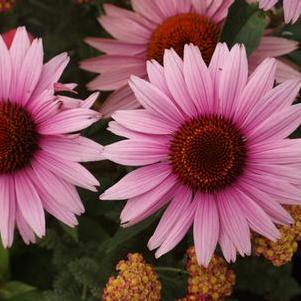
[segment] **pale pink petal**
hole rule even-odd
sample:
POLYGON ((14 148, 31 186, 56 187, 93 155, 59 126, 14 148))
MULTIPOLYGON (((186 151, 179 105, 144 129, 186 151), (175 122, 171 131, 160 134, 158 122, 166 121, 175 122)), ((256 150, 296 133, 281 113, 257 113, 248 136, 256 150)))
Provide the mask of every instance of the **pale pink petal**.
POLYGON ((194 221, 194 240, 197 258, 199 263, 207 267, 209 264, 216 248, 220 233, 219 232, 220 227, 219 220, 219 215, 217 207, 215 198, 209 194, 203 193, 198 193, 196 196, 197 207, 195 216, 194 221))
MULTIPOLYGON (((211 1, 210 5, 207 8, 204 14, 212 20, 213 20, 218 23, 224 20, 228 14, 228 11, 234 0, 211 0, 211 1)), ((205 2, 207 1, 207 3, 210 2, 210 1, 206 0, 205 2)), ((200 1, 202 0, 198 0, 200 1)))
POLYGON ((120 216, 121 222, 123 224, 131 223, 132 221, 137 219, 144 213, 148 210, 154 207, 156 203, 168 196, 170 191, 175 188, 177 181, 175 175, 170 175, 166 178, 159 184, 151 190, 143 194, 128 200, 126 205, 123 209, 120 216))
POLYGON ((96 57, 89 58, 85 60, 80 63, 80 67, 85 70, 93 72, 100 73, 111 71, 112 69, 116 69, 130 67, 139 65, 143 65, 146 63, 145 62, 144 58, 140 58, 131 56, 126 54, 122 55, 103 55, 96 57))
POLYGON ((133 9, 142 15, 150 20, 159 24, 164 20, 164 16, 163 14, 158 8, 155 3, 155 1, 136 0, 132 0, 132 3, 133 9))
MULTIPOLYGON (((245 129, 250 129, 257 126, 263 122, 273 114, 284 109, 289 108, 296 98, 298 94, 301 87, 301 80, 291 80, 283 83, 279 85, 273 89, 267 92, 265 96, 260 99, 259 98, 257 103, 254 103, 244 121, 242 125, 245 129)), ((251 97, 251 94, 248 95, 251 97)))
POLYGON ((243 45, 235 45, 231 50, 227 60, 223 67, 223 71, 221 75, 219 91, 220 102, 219 103, 219 110, 224 116, 231 117, 235 110, 238 102, 241 96, 241 94, 246 85, 248 77, 248 67, 247 56, 245 48, 243 45))
POLYGON ((63 72, 70 60, 67 54, 68 53, 62 53, 53 58, 43 66, 39 80, 35 89, 32 96, 33 99, 39 98, 40 94, 44 92, 44 90, 49 89, 54 89, 54 85, 60 78, 63 72))
POLYGON ((301 12, 301 1, 299 0, 284 0, 283 2, 284 10, 285 22, 287 23, 291 22, 294 23, 299 19, 301 12))
MULTIPOLYGON (((186 84, 188 89, 188 93, 190 94, 193 101, 197 110, 199 114, 209 114, 213 112, 214 106, 213 99, 214 101, 213 86, 211 76, 209 70, 204 61, 201 54, 199 48, 194 46, 192 44, 188 45, 185 45, 184 54, 184 70, 185 84, 182 84, 182 86, 186 84)), ((188 103, 191 99, 186 97, 188 103)))
POLYGON ((19 102, 20 104, 25 105, 29 99, 32 95, 40 79, 41 74, 43 66, 43 55, 44 57, 42 39, 35 39, 32 43, 26 54, 22 63, 22 66, 20 70, 18 75, 17 90, 15 96, 15 100, 19 102), (33 60, 35 63, 33 66, 33 60))
POLYGON ((260 234, 266 237, 270 240, 275 241, 280 238, 280 233, 279 231, 271 220, 269 216, 265 213, 263 209, 246 194, 236 188, 232 188, 237 192, 234 195, 239 206, 246 218, 249 224, 251 229, 260 234))
POLYGON ((130 81, 130 85, 134 92, 138 101, 140 102, 142 106, 151 112, 157 115, 162 116, 163 119, 168 119, 169 122, 173 123, 178 122, 182 122, 184 119, 183 115, 170 98, 160 91, 158 88, 144 80, 141 79, 134 76, 132 76, 130 81))
POLYGON ((33 231, 26 221, 21 212, 19 208, 17 208, 16 213, 16 219, 17 227, 25 243, 28 245, 31 243, 35 243, 36 241, 35 233, 33 231))
POLYGON ((129 79, 131 75, 135 75, 144 78, 146 74, 146 66, 145 62, 141 61, 134 64, 121 66, 122 67, 109 70, 99 75, 87 85, 88 89, 93 91, 96 90, 100 90, 109 91, 117 89, 127 84, 129 79))
POLYGON ((106 159, 113 161, 119 164, 130 166, 138 166, 147 165, 162 161, 167 160, 169 153, 169 148, 164 144, 155 141, 131 140, 125 140, 118 142, 114 143, 104 147, 102 154, 106 159))
POLYGON ((91 46, 102 52, 112 55, 118 55, 126 53, 132 56, 144 56, 142 55, 146 52, 146 48, 145 45, 134 44, 134 43, 120 41, 112 39, 102 38, 98 38, 90 37, 85 39, 85 42, 91 46))
POLYGON ((253 143, 263 141, 271 137, 274 139, 282 139, 286 138, 300 125, 301 121, 301 104, 297 104, 281 111, 271 116, 258 126, 251 130, 249 135, 249 139, 251 139, 253 143))
POLYGON ((251 254, 251 244, 250 240, 251 236, 249 227, 246 218, 244 214, 237 203, 233 195, 235 193, 232 189, 231 192, 227 191, 223 191, 217 194, 217 202, 219 211, 220 221, 220 226, 233 243, 237 250, 242 256, 251 254))
POLYGON ((142 44, 147 45, 150 39, 152 31, 136 21, 136 20, 126 18, 104 15, 98 19, 101 26, 115 38, 119 40, 124 42, 133 41, 137 44, 142 44))
POLYGON ((255 187, 257 186, 254 185, 247 182, 249 181, 241 181, 243 182, 239 185, 239 189, 249 196, 252 199, 264 210, 275 223, 285 225, 292 224, 293 220, 289 213, 276 201, 276 199, 271 196, 263 191, 255 187))
POLYGON ((261 9, 268 10, 272 8, 279 0, 259 0, 259 6, 261 9))
POLYGON ((131 130, 136 131, 143 133, 158 135, 171 134, 176 131, 176 127, 169 123, 165 120, 143 109, 137 110, 124 110, 115 112, 112 116, 114 120, 118 122, 121 125, 131 130))
MULTIPOLYGON (((16 32, 9 51, 11 59, 7 57, 5 64, 9 64, 10 60, 14 64, 11 64, 12 71, 11 78, 11 83, 9 95, 9 97, 13 102, 16 98, 16 94, 18 89, 18 83, 19 79, 18 78, 20 70, 26 54, 30 46, 30 42, 27 31, 26 31, 25 27, 19 27, 16 32)), ((6 50, 3 55, 6 56, 6 50)), ((3 66, 3 63, 1 63, 1 66, 3 66)))
POLYGON ((266 59, 257 67, 250 77, 246 86, 242 93, 241 98, 236 108, 235 115, 235 120, 240 120, 241 124, 245 118, 250 118, 248 115, 253 108, 260 103, 263 103, 262 99, 263 99, 267 92, 269 92, 273 87, 275 79, 276 63, 275 59, 266 59))
POLYGON ((100 109, 100 113, 106 118, 110 117, 115 111, 119 110, 123 110, 136 109, 140 107, 140 103, 136 100, 136 98, 134 94, 128 85, 126 85, 118 89, 108 97, 101 107, 100 109))
POLYGON ((283 58, 279 58, 278 60, 277 58, 277 64, 276 79, 279 83, 283 82, 287 80, 296 78, 301 79, 301 77, 300 68, 296 65, 294 64, 290 61, 283 58))
POLYGON ((0 225, 0 229, 2 242, 4 247, 11 247, 13 240, 14 236, 15 220, 16 204, 15 189, 13 176, 9 175, 2 175, 0 178, 0 184, 1 188, 0 193, 0 210, 1 214, 0 225))
POLYGON ((234 245, 228 236, 222 228, 220 231, 219 243, 224 256, 227 262, 235 262, 236 260, 237 255, 237 251, 234 245))
POLYGON ((57 156, 51 154, 44 151, 41 151, 36 155, 35 159, 38 163, 38 164, 42 165, 47 169, 61 178, 74 185, 88 189, 93 191, 97 191, 96 190, 95 186, 99 186, 99 182, 91 173, 78 163, 65 160, 61 159, 57 156))
POLYGON ((169 233, 168 235, 160 247, 156 252, 155 255, 157 259, 171 250, 181 241, 188 231, 191 226, 192 225, 195 214, 196 207, 196 203, 195 201, 190 204, 189 208, 187 208, 186 212, 180 216, 177 222, 169 233))
POLYGON ((170 232, 178 221, 178 220, 189 207, 192 200, 192 194, 189 188, 183 186, 179 186, 174 193, 174 197, 161 218, 159 223, 154 233, 150 239, 148 243, 148 249, 153 250, 159 248, 168 236, 170 232))
POLYGON ((21 171, 14 175, 16 193, 16 197, 17 203, 19 208, 22 213, 22 215, 27 223, 32 229, 39 238, 45 235, 45 217, 42 202, 39 195, 35 188, 29 175, 30 171, 23 170, 25 171, 21 171))
POLYGON ((128 174, 118 182, 103 193, 100 197, 100 199, 105 200, 115 200, 120 199, 120 200, 132 198, 142 194, 153 189, 171 174, 171 170, 169 165, 161 163, 157 163, 152 165, 140 168, 128 174))
POLYGON ((99 144, 89 139, 80 136, 76 137, 56 136, 48 136, 41 139, 40 143, 40 147, 47 152, 60 157, 63 159, 78 162, 98 161, 103 159, 103 147, 99 144))
POLYGON ((189 86, 186 86, 184 75, 184 65, 183 61, 173 49, 169 50, 165 50, 164 57, 164 73, 167 85, 170 92, 175 102, 180 109, 188 116, 193 117, 197 115, 197 111, 193 101, 190 96, 189 91, 189 86))
POLYGON ((58 113, 54 116, 50 118, 39 124, 39 134, 50 135, 63 134, 67 133, 76 132, 88 127, 100 119, 101 115, 97 112, 89 109, 81 108, 73 109, 63 111, 58 113))
POLYGON ((111 17, 115 17, 125 19, 123 18, 128 19, 144 26, 150 29, 154 29, 155 25, 155 24, 142 16, 136 13, 131 11, 111 4, 105 3, 103 6, 106 14, 111 17))
POLYGON ((65 207, 69 210, 76 214, 82 214, 85 210, 77 191, 75 187, 69 184, 62 179, 58 177, 38 162, 34 161, 32 165, 33 170, 36 176, 37 181, 39 182, 39 186, 57 202, 63 207, 65 207))

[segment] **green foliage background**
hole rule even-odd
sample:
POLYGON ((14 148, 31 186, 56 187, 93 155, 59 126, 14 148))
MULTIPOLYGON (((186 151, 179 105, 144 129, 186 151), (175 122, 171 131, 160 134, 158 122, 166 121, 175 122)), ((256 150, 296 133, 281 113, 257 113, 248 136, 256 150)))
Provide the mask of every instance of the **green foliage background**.
MULTIPOLYGON (((47 236, 37 244, 27 247, 18 237, 10 251, 0 249, 0 300, 21 301, 100 301, 103 288, 110 275, 114 274, 114 267, 119 260, 125 257, 128 252, 142 252, 147 260, 155 265, 160 274, 163 283, 164 301, 172 301, 185 295, 187 277, 185 271, 185 251, 192 243, 191 234, 172 252, 157 261, 146 248, 146 244, 160 217, 160 212, 138 225, 128 229, 119 229, 119 214, 123 206, 122 202, 102 202, 98 200, 98 194, 84 191, 80 191, 82 199, 87 209, 87 213, 79 218, 80 223, 77 229, 70 229, 49 216, 47 236)), ((102 13, 102 3, 114 3, 124 7, 129 7, 129 1, 115 0, 92 0, 89 4, 75 5, 72 0, 20 0, 18 5, 12 12, 0 15, 0 30, 4 32, 20 25, 25 25, 34 35, 43 37, 47 59, 67 50, 72 59, 62 81, 79 83, 78 93, 83 97, 88 95, 84 85, 94 76, 78 69, 78 61, 96 55, 95 51, 84 43, 83 39, 88 36, 107 36, 95 19, 102 13)), ((292 263, 277 269, 261 258, 240 259, 233 267, 237 274, 237 285, 231 301, 278 301, 301 300, 301 259, 299 251, 292 263)), ((231 45, 237 42, 245 42, 249 55, 258 45, 265 26, 264 15, 256 6, 247 6, 243 0, 237 0, 232 8, 221 39, 231 45)), ((114 183, 131 169, 120 167, 109 162, 101 163, 86 165, 100 179, 102 191, 114 183)), ((117 139, 106 131, 106 122, 102 121, 86 130, 84 134, 106 145, 117 139)), ((279 35, 285 35, 292 39, 301 40, 301 22, 281 29, 279 35)), ((289 56, 301 66, 301 51, 297 51, 289 56)), ((103 92, 100 102, 108 95, 103 92)))

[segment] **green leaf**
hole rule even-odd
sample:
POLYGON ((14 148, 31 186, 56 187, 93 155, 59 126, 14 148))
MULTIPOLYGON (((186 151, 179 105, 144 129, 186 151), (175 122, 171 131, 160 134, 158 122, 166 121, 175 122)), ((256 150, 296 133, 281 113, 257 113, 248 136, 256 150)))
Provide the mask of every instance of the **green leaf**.
POLYGON ((299 294, 301 290, 297 282, 292 276, 292 268, 290 264, 285 265, 281 267, 275 267, 269 262, 260 258, 253 257, 249 258, 243 258, 239 263, 234 266, 237 277, 237 283, 236 288, 239 290, 252 293, 256 295, 266 296, 266 300, 277 301, 289 301, 293 297, 299 294))
POLYGON ((0 299, 7 300, 12 300, 12 298, 16 297, 16 296, 31 292, 32 292, 37 289, 36 288, 27 284, 17 281, 12 281, 6 283, 0 287, 0 299))
POLYGON ((265 14, 254 5, 249 5, 243 0, 239 0, 234 3, 231 8, 225 25, 221 37, 221 41, 226 42, 229 47, 231 47, 236 43, 242 43, 245 45, 248 55, 249 55, 258 47, 265 28, 265 14))

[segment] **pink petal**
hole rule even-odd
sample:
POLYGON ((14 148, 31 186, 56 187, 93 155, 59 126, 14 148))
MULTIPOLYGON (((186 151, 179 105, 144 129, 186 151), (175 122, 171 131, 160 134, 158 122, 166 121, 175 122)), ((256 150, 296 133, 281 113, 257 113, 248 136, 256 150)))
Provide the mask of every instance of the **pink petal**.
POLYGON ((291 22, 294 23, 299 19, 301 12, 301 1, 299 0, 285 0, 283 1, 285 21, 287 23, 291 22))
POLYGON ((190 87, 186 85, 183 71, 184 67, 184 64, 182 60, 172 48, 171 50, 165 50, 164 57, 164 72, 167 85, 170 92, 174 100, 177 105, 187 116, 192 117, 197 116, 197 111, 193 101, 190 96, 189 91, 188 93, 190 87))
POLYGON ((15 181, 16 197, 18 206, 24 218, 27 223, 32 229, 39 238, 45 235, 45 217, 42 202, 39 195, 35 188, 29 175, 29 171, 19 171, 14 177, 15 181))
POLYGON ((189 208, 192 199, 192 195, 191 190, 187 187, 183 186, 179 186, 174 193, 173 199, 168 206, 160 220, 160 221, 154 233, 150 239, 148 243, 148 249, 153 250, 159 248, 162 244, 167 238, 169 234, 178 221, 181 216, 186 213, 189 208))
POLYGON ((103 193, 100 197, 100 199, 105 200, 120 200, 127 199, 141 195, 144 193, 153 189, 171 174, 171 170, 169 165, 161 163, 157 163, 149 166, 142 167, 128 174, 118 182, 103 193))
POLYGON ((130 166, 139 166, 151 164, 168 159, 169 149, 166 145, 159 143, 155 141, 131 140, 124 140, 109 145, 105 147, 102 154, 106 159, 110 160, 119 164, 130 166))
POLYGON ((91 173, 78 163, 65 160, 61 159, 57 156, 51 154, 44 151, 40 151, 36 156, 35 161, 39 164, 43 166, 51 172, 61 178, 70 183, 74 185, 94 191, 96 191, 95 186, 99 186, 99 182, 91 173))
POLYGON ((235 45, 231 50, 226 62, 223 67, 220 81, 219 96, 220 98, 219 109, 221 113, 228 117, 231 117, 235 111, 238 102, 240 98, 241 94, 245 87, 247 82, 248 76, 248 67, 247 56, 245 48, 243 45, 235 45))
POLYGON ((53 135, 69 133, 76 132, 84 129, 88 127, 100 119, 101 115, 97 112, 89 109, 81 108, 75 108, 77 109, 72 109, 60 112, 39 124, 39 133, 45 135, 53 135))
MULTIPOLYGON (((185 45, 184 54, 184 72, 185 82, 187 86, 189 93, 191 96, 199 114, 209 114, 213 111, 214 107, 214 102, 213 85, 210 73, 203 59, 199 48, 194 46, 192 44, 188 45, 185 45)), ((191 98, 187 98, 187 102, 189 102, 191 98)))
POLYGON ((4 247, 11 247, 12 243, 13 243, 15 223, 16 200, 15 197, 15 189, 13 177, 9 175, 4 175, 0 177, 1 188, 0 193, 0 210, 1 214, 0 225, 0 229, 2 242, 4 247))
POLYGON ((198 262, 206 267, 208 267, 215 250, 219 237, 219 215, 217 207, 215 198, 207 194, 203 194, 199 193, 196 197, 196 202, 198 203, 196 212, 194 220, 194 239, 196 251, 198 262))
POLYGON ((135 98, 134 94, 128 85, 126 85, 118 89, 108 97, 101 107, 100 110, 101 114, 106 118, 110 117, 115 111, 119 110, 123 110, 136 109, 140 107, 140 103, 135 98))
POLYGON ((232 189, 231 192, 227 191, 220 192, 217 196, 217 202, 219 211, 221 231, 225 231, 225 233, 230 239, 239 252, 242 256, 251 254, 251 244, 250 240, 251 236, 249 227, 246 219, 244 214, 241 210, 233 196, 234 192, 232 189))
POLYGON ((132 89, 135 94, 137 99, 141 104, 143 106, 150 112, 160 116, 164 119, 167 118, 169 122, 173 123, 173 124, 177 123, 181 123, 184 119, 183 115, 175 105, 171 99, 163 93, 156 87, 148 82, 139 78, 132 76, 130 81, 130 85, 132 89))
POLYGON ((170 175, 159 184, 151 190, 143 194, 128 200, 126 205, 122 211, 120 216, 122 224, 130 223, 134 220, 138 220, 142 213, 143 214, 148 210, 152 208, 159 202, 167 197, 173 188, 174 189, 177 181, 174 175, 170 175))
POLYGON ((40 147, 44 150, 56 156, 57 155, 63 159, 78 162, 98 161, 103 159, 103 147, 97 143, 89 139, 80 136, 76 137, 56 136, 48 136, 40 141, 40 147))
POLYGON ((280 238, 280 232, 273 223, 270 218, 259 205, 250 198, 247 195, 235 188, 233 189, 238 193, 234 196, 238 197, 236 201, 241 209, 247 220, 252 230, 266 237, 270 240, 275 241, 280 238))
POLYGON ((131 130, 136 131, 143 133, 158 135, 169 135, 175 132, 177 129, 165 120, 145 110, 141 109, 139 110, 124 110, 115 112, 112 117, 120 124, 125 127, 131 130))
POLYGON ((145 45, 134 44, 129 42, 125 42, 112 39, 102 38, 98 38, 90 37, 85 39, 85 42, 91 46, 102 52, 112 55, 129 54, 132 56, 141 56, 146 52, 146 48, 145 45))

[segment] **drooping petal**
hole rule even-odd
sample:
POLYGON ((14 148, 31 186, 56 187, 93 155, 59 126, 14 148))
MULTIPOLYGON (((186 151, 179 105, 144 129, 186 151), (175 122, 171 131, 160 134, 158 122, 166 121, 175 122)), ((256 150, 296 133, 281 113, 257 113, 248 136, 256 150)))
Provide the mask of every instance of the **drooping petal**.
POLYGON ((100 197, 103 200, 109 200, 126 199, 130 198, 135 197, 153 189, 167 177, 171 172, 169 165, 162 163, 158 163, 152 165, 140 168, 132 172, 127 175, 114 185, 102 194, 100 197))
POLYGON ((208 266, 216 248, 217 243, 220 235, 219 215, 215 198, 207 194, 199 193, 196 197, 197 207, 195 216, 194 221, 194 239, 197 257, 199 262, 206 267, 208 266))

